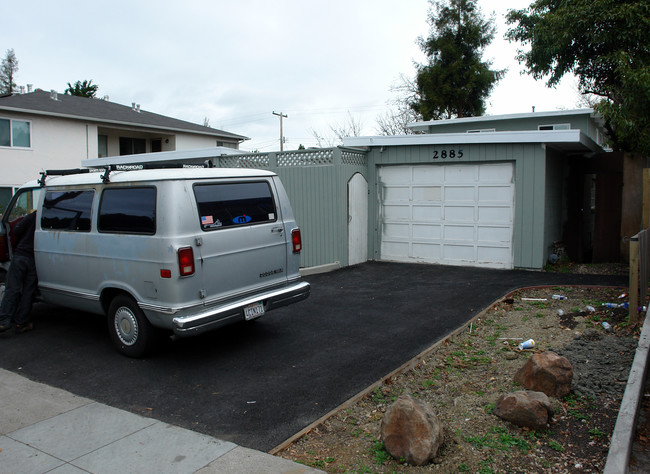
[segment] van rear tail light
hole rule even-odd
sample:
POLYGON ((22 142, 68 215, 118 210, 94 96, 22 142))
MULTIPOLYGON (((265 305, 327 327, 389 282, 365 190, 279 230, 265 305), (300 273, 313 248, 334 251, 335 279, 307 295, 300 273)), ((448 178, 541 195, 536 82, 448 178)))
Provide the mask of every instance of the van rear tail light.
POLYGON ((187 247, 178 249, 178 258, 179 264, 180 276, 188 276, 194 274, 195 270, 194 263, 193 251, 192 247, 187 247))
POLYGON ((293 248, 293 253, 300 253, 302 249, 301 234, 300 229, 296 228, 291 231, 292 244, 293 248))

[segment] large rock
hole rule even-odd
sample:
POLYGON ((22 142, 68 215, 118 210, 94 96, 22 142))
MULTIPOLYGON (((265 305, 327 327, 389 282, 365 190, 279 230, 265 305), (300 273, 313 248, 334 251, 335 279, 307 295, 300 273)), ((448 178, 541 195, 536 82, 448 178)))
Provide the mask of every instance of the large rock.
POLYGON ((527 427, 537 430, 542 430, 546 428, 548 423, 554 415, 554 411, 547 395, 541 392, 529 391, 518 391, 501 395, 497 401, 494 409, 493 414, 522 427, 527 427))
POLYGON ((410 464, 420 466, 425 465, 436 456, 437 452, 443 441, 443 428, 433 410, 429 405, 408 395, 403 395, 398 398, 395 403, 388 408, 381 425, 381 438, 388 453, 398 460, 403 459, 410 464))
POLYGON ((573 368, 570 362, 566 358, 550 351, 541 353, 533 354, 526 363, 514 376, 514 381, 522 385, 529 390, 538 391, 542 392, 551 397, 561 398, 565 396, 570 392, 573 375, 573 368))

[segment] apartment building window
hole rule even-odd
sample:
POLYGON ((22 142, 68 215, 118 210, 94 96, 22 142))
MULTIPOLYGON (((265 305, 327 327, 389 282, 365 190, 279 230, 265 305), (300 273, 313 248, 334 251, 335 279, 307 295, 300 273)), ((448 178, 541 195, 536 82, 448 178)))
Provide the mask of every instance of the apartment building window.
POLYGON ((142 138, 119 137, 119 149, 120 155, 130 155, 135 154, 146 153, 146 140, 142 138))
POLYGON ((570 124, 566 123, 564 124, 558 124, 540 125, 538 126, 538 130, 542 131, 557 130, 567 130, 571 129, 570 124))
POLYGON ((108 157, 108 136, 106 135, 98 135, 98 158, 108 157))
POLYGON ((31 148, 31 123, 27 121, 0 118, 0 147, 12 147, 31 148))

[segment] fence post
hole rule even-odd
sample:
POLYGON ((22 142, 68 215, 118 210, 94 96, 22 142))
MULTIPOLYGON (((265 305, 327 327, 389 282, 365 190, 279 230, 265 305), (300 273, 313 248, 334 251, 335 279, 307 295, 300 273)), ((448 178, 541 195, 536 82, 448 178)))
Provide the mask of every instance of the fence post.
POLYGON ((636 324, 639 320, 639 313, 638 309, 639 305, 639 239, 637 234, 634 237, 630 238, 629 255, 630 253, 629 272, 629 318, 631 324, 636 324))
POLYGON ((641 219, 642 221, 642 229, 647 229, 650 225, 650 168, 643 168, 643 215, 641 219))

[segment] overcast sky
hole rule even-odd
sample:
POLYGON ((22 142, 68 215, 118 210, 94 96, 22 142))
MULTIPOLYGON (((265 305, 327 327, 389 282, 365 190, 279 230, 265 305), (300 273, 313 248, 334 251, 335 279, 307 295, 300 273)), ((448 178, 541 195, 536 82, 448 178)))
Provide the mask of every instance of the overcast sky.
MULTIPOLYGON (((376 135, 376 117, 386 111, 395 94, 390 90, 401 74, 414 77, 414 62, 424 63, 416 38, 428 35, 428 0, 335 0, 312 2, 305 0, 188 0, 182 2, 139 0, 97 0, 91 3, 73 3, 54 0, 33 0, 4 12, 0 34, 0 53, 4 59, 6 50, 13 48, 19 63, 16 84, 63 92, 69 83, 90 79, 99 86, 98 97, 109 96, 110 101, 126 105, 136 102, 145 110, 201 124, 206 117, 212 127, 251 137, 240 148, 247 150, 272 151, 280 149, 279 119, 272 111, 289 115, 284 121, 285 150, 317 145, 313 132, 331 137, 330 125, 345 124, 349 114, 363 124, 363 135, 376 135)), ((502 39, 506 30, 504 15, 508 9, 526 8, 532 0, 478 0, 485 17, 495 12, 498 31, 494 42, 485 54, 495 68, 509 70, 489 99, 488 115, 549 110, 577 108, 578 98, 574 80, 567 79, 555 90, 520 73, 522 68, 515 59, 517 46, 502 39)))

